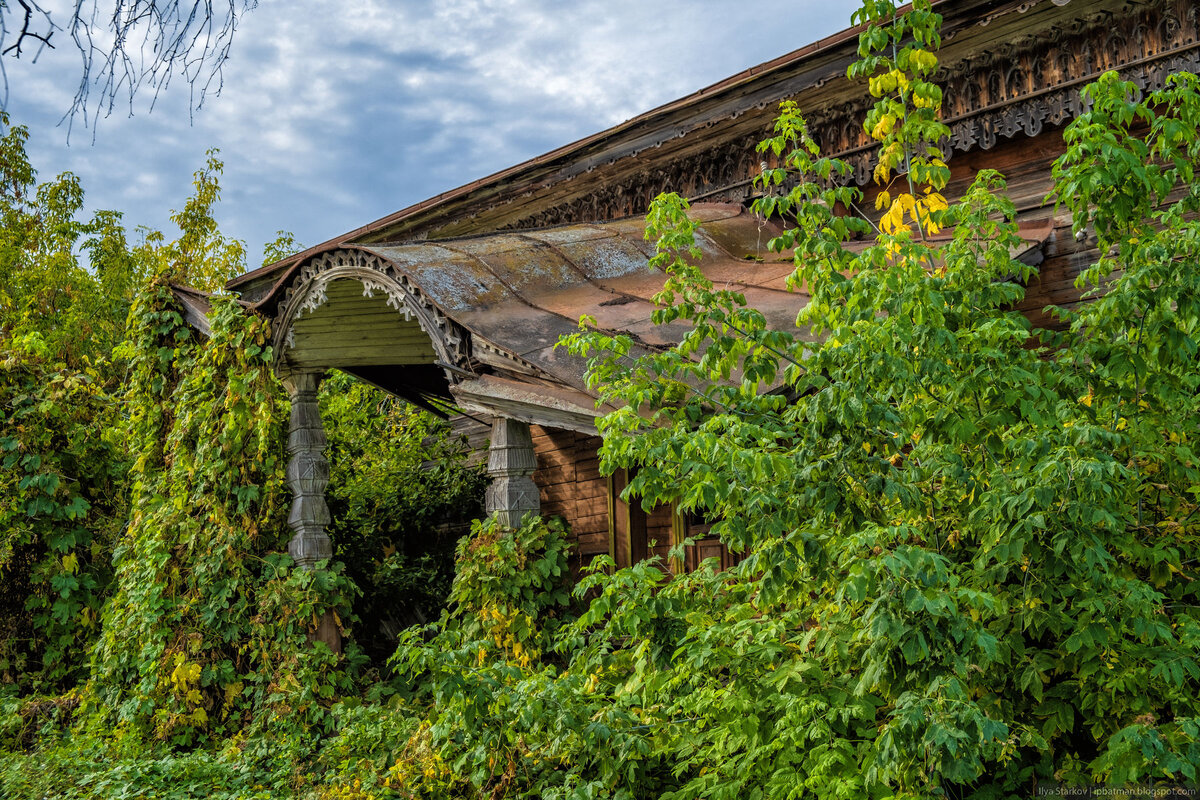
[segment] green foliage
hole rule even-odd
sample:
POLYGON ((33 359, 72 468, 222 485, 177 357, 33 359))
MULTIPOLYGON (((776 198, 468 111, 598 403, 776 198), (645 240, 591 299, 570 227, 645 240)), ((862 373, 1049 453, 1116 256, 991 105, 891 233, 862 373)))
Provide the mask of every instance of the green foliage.
MULTIPOLYGON (((936 108, 938 94, 920 83, 937 59, 916 46, 936 42, 936 18, 923 3, 897 21, 890 3, 867 3, 858 66, 879 100, 866 125, 881 143, 879 181, 902 168, 909 192, 879 197, 884 216, 871 247, 851 250, 845 244, 869 223, 834 211, 858 206, 860 194, 829 181, 847 166, 819 155, 794 107, 787 106, 766 149, 784 163, 763 173, 764 210, 792 223, 773 246, 794 252, 793 284, 810 293, 795 333, 772 331, 739 294, 714 288, 691 263, 693 225, 678 197, 659 198, 648 219, 668 276, 655 321, 689 320, 693 328, 678 347, 628 363, 626 340, 583 332, 569 342, 576 352, 593 354, 590 380, 619 411, 603 420, 602 469, 639 466, 629 493, 704 515, 746 560, 672 612, 687 624, 672 637, 673 661, 693 664, 663 681, 672 691, 654 699, 693 722, 672 763, 689 781, 682 796, 861 796, 866 792, 984 797, 1025 788, 1033 777, 1121 782, 1196 779, 1200 622, 1194 554, 1198 536, 1200 389, 1195 165, 1200 151, 1200 93, 1194 76, 1179 76, 1145 99, 1111 75, 1087 90, 1094 108, 1066 129, 1067 150, 1055 169, 1059 200, 1099 236, 1100 260, 1081 280, 1104 292, 1070 314, 1064 335, 1036 334, 1013 308, 1032 270, 1009 256, 1018 241, 1001 176, 985 170, 953 205, 939 197, 948 173, 938 162, 936 108), (710 612, 699 599, 720 591, 728 596, 710 612), (949 240, 934 245, 928 235, 953 226, 949 240)), ((627 615, 624 604, 607 612, 615 622, 627 615)), ((661 678, 643 667, 642 682, 661 678)))
POLYGON ((144 249, 152 253, 156 266, 151 274, 168 274, 174 282, 209 291, 220 291, 229 280, 245 271, 245 244, 239 240, 228 238, 221 233, 215 217, 215 208, 220 196, 219 178, 224 166, 215 148, 207 151, 205 167, 195 172, 193 178, 194 193, 181 209, 172 212, 171 219, 182 234, 176 239, 168 243, 160 232, 152 231, 146 233, 144 249))
POLYGON ((99 611, 112 573, 108 555, 125 512, 122 448, 111 432, 116 422, 116 406, 105 383, 105 364, 96 369, 85 359, 77 370, 55 360, 55 355, 37 332, 0 341, 0 601, 3 635, 0 645, 0 675, 3 683, 23 691, 44 691, 73 684, 86 672, 86 653, 99 628, 99 611))
POLYGON ((333 568, 314 573, 294 572, 287 557, 276 554, 287 541, 285 467, 286 401, 271 371, 267 321, 245 315, 232 299, 215 300, 211 337, 200 342, 185 324, 166 285, 160 281, 140 297, 131 317, 130 340, 124 351, 130 363, 128 440, 134 445, 132 516, 114 554, 117 588, 104 613, 104 635, 96 646, 88 700, 102 717, 136 726, 147 734, 185 744, 210 731, 234 731, 244 726, 254 711, 286 701, 297 716, 318 714, 340 680, 336 658, 325 649, 307 647, 306 635, 326 608, 347 615, 352 588, 333 568))
POLYGON ((560 668, 551 648, 567 602, 567 545, 561 525, 528 516, 517 530, 507 530, 493 519, 475 525, 471 535, 459 545, 457 570, 449 608, 439 623, 426 630, 407 630, 393 659, 400 680, 415 701, 426 705, 427 713, 383 781, 409 793, 401 796, 446 797, 523 796, 535 787, 546 797, 556 796, 550 787, 575 778, 562 768, 573 745, 552 746, 573 727, 559 713, 557 697, 568 685, 557 679, 560 668))
MULTIPOLYGON (((936 71, 939 17, 921 0, 902 16, 888 0, 868 0, 861 11, 860 61, 850 69, 878 101, 865 122, 881 151, 875 227, 843 162, 822 156, 794 105, 785 104, 765 153, 758 210, 787 225, 772 246, 794 261, 792 285, 809 295, 794 331, 771 330, 741 294, 712 285, 696 266, 695 229, 681 197, 659 197, 647 220, 666 279, 654 321, 691 326, 679 346, 630 360, 631 340, 584 330, 566 344, 591 358, 589 380, 618 411, 603 419, 602 469, 638 467, 628 495, 704 516, 742 561, 670 577, 654 559, 621 571, 599 558, 568 602, 566 540, 560 524, 529 518, 515 531, 480 522, 457 547, 457 574, 438 622, 401 633, 390 680, 362 690, 353 646, 344 662, 305 639, 326 607, 350 622, 352 604, 381 620, 383 602, 438 607, 441 542, 421 549, 443 514, 476 492, 475 475, 420 442, 436 432, 429 419, 334 375, 321 398, 329 429, 336 550, 349 564, 311 573, 292 569, 282 549, 282 399, 269 374, 266 325, 218 298, 210 342, 196 341, 159 278, 137 302, 123 355, 129 370, 117 436, 88 438, 86 420, 111 412, 113 385, 85 380, 90 362, 65 359, 26 328, 0 352, 5 536, 0 569, 23 572, 33 614, 66 609, 56 648, 76 654, 89 639, 69 625, 95 607, 107 579, 96 556, 121 508, 102 506, 107 472, 79 470, 67 460, 106 461, 121 442, 131 458, 132 512, 115 548, 116 579, 84 688, 54 696, 0 696, 0 793, 37 796, 309 796, 317 798, 722 798, 999 797, 1025 794, 1033 780, 1194 783, 1200 763, 1200 458, 1200 269, 1200 81, 1179 75, 1148 96, 1110 74, 1086 90, 1091 109, 1067 128, 1054 197, 1098 243, 1098 259, 1079 282, 1093 297, 1061 315, 1061 332, 1034 331, 1014 309, 1034 271, 1011 257, 1020 241, 1001 175, 983 170, 960 199, 947 201, 936 71), (96 587, 68 585, 63 537, 96 587), (82 535, 67 511, 80 497, 89 505, 82 535), (355 583, 381 598, 379 607, 355 598, 355 583), (45 431, 30 422, 43 406, 53 411, 45 431)), ((145 263, 214 283, 232 261, 212 221, 212 162, 182 220, 194 229, 166 255, 128 257, 113 217, 91 232, 91 254, 123 276, 145 263)), ((66 684, 76 672, 28 675, 38 649, 5 651, 22 693, 66 684)), ((38 309, 33 281, 5 295, 5 331, 38 309)), ((60 250, 7 235, 1 263, 60 250)), ((34 185, 9 137, 10 184, 34 185)), ((61 331, 58 310, 37 324, 61 331)))
POLYGON ((279 230, 275 240, 264 245, 263 267, 301 252, 306 248, 296 240, 291 232, 279 230))
POLYGON ((120 412, 113 398, 119 372, 106 356, 121 334, 133 282, 142 264, 124 250, 115 215, 102 213, 86 224, 78 219, 84 196, 76 178, 68 173, 40 185, 24 150, 28 131, 0 115, 0 360, 0 631, 0 683, 22 692, 67 689, 84 674, 87 648, 99 629, 99 612, 111 575, 109 551, 125 513, 124 449, 114 431, 120 412), (79 265, 74 254, 78 248, 90 252, 91 270, 79 265))
POLYGON ((147 275, 144 254, 128 252, 119 214, 99 211, 89 223, 77 218, 83 206, 83 190, 74 174, 64 173, 48 183, 37 183, 37 174, 24 151, 29 132, 22 126, 11 126, 7 116, 0 113, 0 268, 0 337, 34 333, 45 340, 47 350, 65 363, 76 367, 84 357, 102 358, 121 338, 133 289, 147 275), (79 248, 89 252, 90 264, 85 266, 75 257, 79 248))
MULTIPOLYGON (((184 209, 171 217, 182 229, 175 241, 149 230, 131 247, 118 213, 101 211, 87 224, 77 219, 83 192, 70 174, 40 185, 24 153, 25 130, 15 126, 0 137, 0 214, 0 631, 0 796, 110 797, 276 797, 312 789, 305 764, 340 774, 322 753, 321 741, 341 726, 356 743, 383 709, 360 702, 363 659, 352 639, 341 656, 308 642, 315 624, 330 609, 348 637, 357 610, 382 616, 388 604, 412 604, 433 616, 444 606, 454 536, 439 526, 477 510, 481 477, 464 466, 455 446, 424 443, 443 434, 432 419, 342 376, 327 382, 323 402, 329 416, 338 551, 350 564, 330 563, 315 571, 296 570, 282 550, 291 533, 283 521, 290 496, 284 481, 287 403, 271 369, 268 322, 247 314, 230 297, 213 297, 212 338, 202 339, 186 325, 169 285, 180 280, 215 289, 244 268, 241 244, 221 236, 215 221, 220 163, 212 152, 184 209), (373 594, 365 601, 356 579, 373 594)), ((299 247, 283 234, 271 247, 281 252, 299 247)))
POLYGON ((322 383, 320 401, 329 445, 330 483, 326 493, 333 521, 329 529, 339 559, 347 565, 347 575, 363 592, 354 605, 359 642, 380 666, 394 650, 397 632, 411 624, 423 625, 438 617, 445 606, 453 575, 455 545, 471 519, 482 515, 483 474, 479 468, 467 468, 461 447, 435 417, 343 373, 334 373, 322 383))

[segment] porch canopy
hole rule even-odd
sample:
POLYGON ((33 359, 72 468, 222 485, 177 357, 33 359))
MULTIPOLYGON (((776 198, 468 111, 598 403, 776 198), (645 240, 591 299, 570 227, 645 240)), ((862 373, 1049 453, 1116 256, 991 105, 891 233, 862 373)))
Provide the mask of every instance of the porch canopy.
MULTIPOLYGON (((644 240, 644 219, 634 219, 404 244, 346 244, 304 254, 289 265, 250 273, 230 283, 254 309, 274 319, 274 350, 280 375, 338 368, 419 405, 439 409, 449 400, 465 411, 594 434, 597 402, 584 381, 585 363, 556 345, 561 336, 577 331, 580 315, 592 316, 601 330, 630 336, 642 352, 678 343, 687 330, 684 324, 652 325, 653 297, 662 287, 664 274, 646 267, 654 245, 644 240)), ((779 230, 734 204, 696 204, 690 216, 701 223, 697 236, 701 271, 718 286, 736 289, 778 329, 792 329, 807 296, 785 289, 794 267, 790 256, 769 252, 766 244, 779 230)), ((1049 231, 1048 225, 1023 225, 1020 258, 1036 257, 1049 231)))

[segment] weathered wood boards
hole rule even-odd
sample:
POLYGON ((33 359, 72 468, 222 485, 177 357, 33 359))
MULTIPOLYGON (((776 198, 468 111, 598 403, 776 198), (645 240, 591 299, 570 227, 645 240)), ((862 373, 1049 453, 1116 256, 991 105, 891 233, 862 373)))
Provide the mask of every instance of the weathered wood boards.
POLYGON ((319 369, 383 364, 402 365, 431 364, 437 359, 429 338, 415 319, 407 318, 395 308, 388 305, 388 297, 380 292, 367 297, 363 283, 352 278, 333 280, 325 289, 326 300, 316 308, 301 315, 292 323, 290 340, 284 355, 290 365, 299 369, 319 369))

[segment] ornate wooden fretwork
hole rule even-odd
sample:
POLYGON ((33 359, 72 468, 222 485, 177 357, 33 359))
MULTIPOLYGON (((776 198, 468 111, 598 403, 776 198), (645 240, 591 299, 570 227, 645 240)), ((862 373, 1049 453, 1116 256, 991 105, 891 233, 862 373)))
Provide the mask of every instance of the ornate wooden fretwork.
MULTIPOLYGON (((1129 9, 1118 18, 1107 12, 1091 14, 1070 25, 1004 44, 992 52, 963 59, 943 70, 937 79, 944 92, 943 113, 952 135, 944 147, 948 154, 993 148, 1001 138, 1039 135, 1046 126, 1064 125, 1084 110, 1079 89, 1111 68, 1149 92, 1160 88, 1173 72, 1200 70, 1200 24, 1196 5, 1175 0, 1129 9)), ((869 106, 864 100, 810 115, 810 125, 822 146, 850 162, 860 185, 869 181, 875 150, 859 123, 869 106)))
MULTIPOLYGON (((946 65, 937 80, 944 89, 944 117, 952 131, 946 154, 992 148, 1002 139, 1022 135, 1035 136, 1048 126, 1064 125, 1083 110, 1078 90, 1105 71, 1113 68, 1146 90, 1160 88, 1168 75, 1180 71, 1200 72, 1200 11, 1193 0, 1152 0, 1130 4, 1121 12, 1090 13, 1066 26, 1037 32, 946 65)), ((751 179, 760 171, 760 158, 753 146, 770 132, 775 103, 761 103, 731 112, 730 119, 744 114, 763 118, 759 131, 659 165, 631 178, 593 190, 510 223, 502 229, 523 229, 617 218, 644 213, 653 197, 666 190, 714 202, 743 202, 751 193, 751 179)), ((810 128, 825 153, 842 157, 852 165, 856 181, 861 185, 870 180, 874 149, 861 126, 870 98, 865 98, 807 113, 810 128)), ((990 16, 974 24, 980 28, 997 22, 990 16)), ((962 29, 946 40, 965 37, 970 29, 962 29)), ((1026 7, 1008 9, 1005 14, 1025 13, 1026 7)), ((495 211, 503 202, 474 213, 495 211)))
POLYGON ((545 373, 530 362, 479 337, 472 339, 472 356, 483 363, 495 366, 501 366, 514 371, 534 375, 544 375, 545 373))
MULTIPOLYGON (((364 297, 373 297, 379 294, 407 321, 415 321, 429 338, 440 362, 456 367, 464 366, 467 362, 469 339, 467 332, 443 314, 406 275, 396 270, 391 263, 371 253, 355 249, 340 249, 321 254, 303 265, 284 294, 273 325, 276 359, 281 360, 289 347, 294 346, 293 325, 305 312, 312 312, 327 302, 326 288, 334 280, 350 278, 361 282, 364 297)), ((447 369, 447 377, 453 381, 453 374, 447 369)))

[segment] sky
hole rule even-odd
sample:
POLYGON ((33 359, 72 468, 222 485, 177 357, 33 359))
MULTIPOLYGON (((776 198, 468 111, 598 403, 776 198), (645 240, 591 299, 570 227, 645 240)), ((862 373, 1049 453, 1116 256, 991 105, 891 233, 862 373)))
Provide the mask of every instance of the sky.
POLYGON ((260 265, 263 245, 284 229, 305 246, 317 244, 412 204, 576 140, 847 27, 857 0, 653 0, 263 0, 241 20, 223 76, 223 89, 193 113, 188 83, 176 77, 156 99, 146 90, 91 127, 63 122, 80 77, 79 55, 64 35, 35 62, 6 58, 9 117, 30 129, 29 155, 43 180, 68 170, 82 178, 88 210, 120 209, 130 229, 140 225, 174 234, 168 215, 188 199, 193 172, 203 166, 207 149, 218 148, 225 165, 217 217, 223 231, 246 242, 250 269, 260 265))

